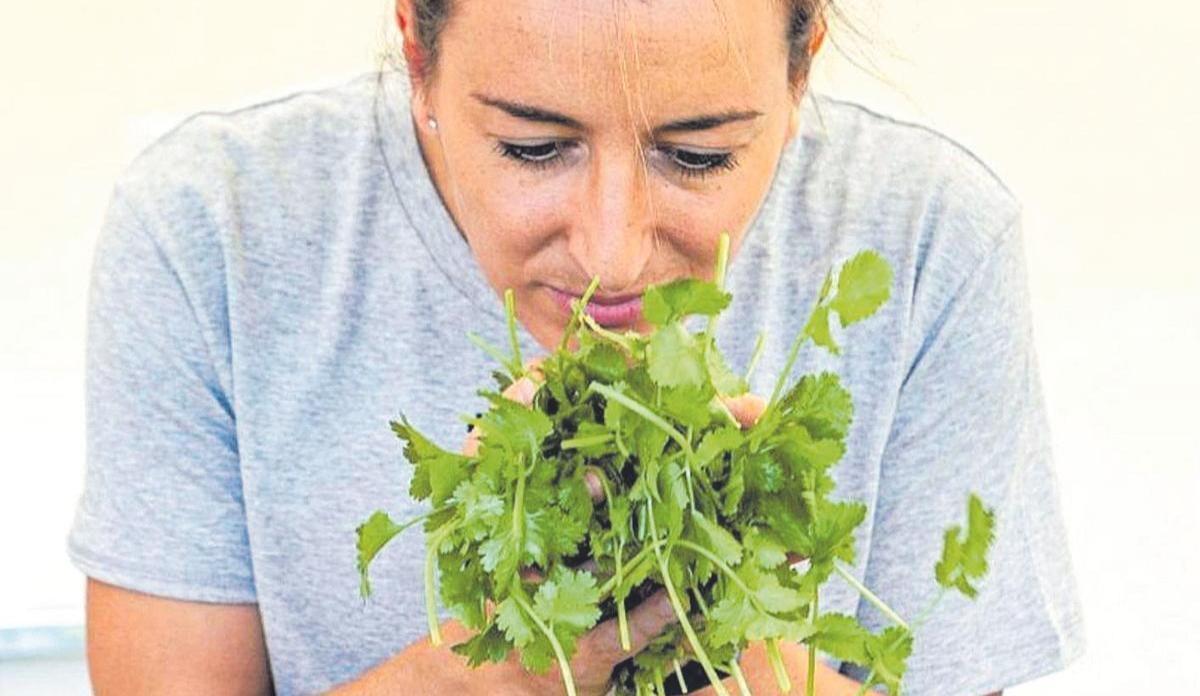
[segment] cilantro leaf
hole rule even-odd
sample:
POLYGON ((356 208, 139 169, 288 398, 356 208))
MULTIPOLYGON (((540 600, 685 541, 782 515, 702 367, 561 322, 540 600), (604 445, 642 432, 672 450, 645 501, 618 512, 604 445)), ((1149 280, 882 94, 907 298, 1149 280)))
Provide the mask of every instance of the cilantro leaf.
POLYGON ((942 557, 935 567, 935 577, 939 585, 947 589, 956 589, 969 598, 976 598, 979 589, 971 582, 980 580, 988 570, 986 555, 994 539, 994 512, 985 508, 980 498, 972 493, 968 501, 968 526, 965 535, 959 525, 952 526, 945 533, 942 557))
POLYGON ((478 667, 487 662, 500 663, 505 661, 513 646, 498 625, 494 621, 488 627, 465 642, 452 646, 453 652, 465 656, 468 661, 468 665, 473 668, 478 667))
POLYGON ((840 355, 840 348, 831 332, 829 323, 830 315, 830 307, 819 304, 813 311, 803 331, 817 345, 826 349, 835 355, 840 355))
POLYGON ((893 280, 893 272, 886 260, 877 252, 868 250, 859 253, 843 265, 838 275, 838 289, 829 306, 838 313, 842 326, 846 327, 864 319, 875 313, 881 305, 889 299, 893 280))
POLYGON ((405 417, 401 415, 401 422, 390 422, 393 432, 406 443, 404 455, 415 468, 410 485, 410 495, 417 500, 423 500, 431 497, 435 507, 440 507, 467 473, 466 463, 468 458, 444 450, 433 443, 416 430, 405 417))
POLYGON ((599 594, 594 577, 589 573, 557 565, 548 580, 541 584, 533 600, 534 609, 543 620, 556 629, 566 629, 578 635, 595 625, 601 615, 597 606, 599 594))
POLYGON ((868 639, 865 647, 869 660, 869 665, 874 676, 868 682, 868 686, 884 685, 892 695, 900 692, 902 676, 906 670, 907 659, 911 655, 913 643, 912 634, 903 628, 897 626, 888 628, 881 635, 873 635, 868 639))
POLYGON ((532 640, 537 629, 526 616, 515 599, 510 596, 501 602, 496 608, 495 624, 502 630, 507 638, 518 648, 528 645, 532 640))
POLYGON ((706 370, 700 346, 681 323, 672 323, 657 331, 651 339, 647 351, 650 378, 657 384, 666 387, 687 387, 698 388, 705 384, 706 370))
POLYGON ((506 398, 498 394, 486 392, 482 394, 491 402, 491 409, 475 422, 483 432, 483 447, 499 446, 514 454, 525 454, 538 449, 542 441, 553 430, 553 422, 541 411, 529 408, 506 398))
POLYGON ((731 533, 706 516, 693 509, 690 517, 702 544, 728 565, 736 565, 742 560, 742 546, 731 533))
POLYGON ((823 372, 816 375, 805 375, 781 399, 779 408, 789 420, 797 422, 804 426, 814 438, 845 440, 853 415, 853 406, 851 396, 841 383, 840 379, 835 373, 823 372))
POLYGON ((444 605, 468 627, 476 629, 482 628, 486 622, 484 606, 490 584, 478 558, 473 556, 463 556, 456 552, 442 554, 438 559, 441 598, 444 605))
POLYGON ((715 284, 690 278, 686 278, 660 285, 648 287, 643 296, 642 312, 645 319, 656 326, 663 327, 687 316, 694 315, 714 316, 725 309, 732 299, 731 295, 720 290, 715 284))
POLYGON ((754 526, 743 539, 745 547, 753 557, 755 562, 760 568, 769 569, 783 565, 787 560, 787 552, 785 547, 767 531, 754 526))
POLYGON ((713 346, 703 352, 704 354, 709 380, 717 393, 726 396, 737 396, 746 393, 749 388, 745 380, 728 366, 723 355, 713 346))
POLYGON ((861 625, 853 616, 833 613, 820 616, 816 623, 818 645, 821 650, 841 660, 865 666, 870 664, 871 659, 867 651, 867 645, 873 635, 861 625))
POLYGON ((396 524, 384 511, 375 511, 369 519, 357 528, 357 566, 360 576, 360 596, 365 599, 371 594, 371 590, 368 572, 370 564, 379 551, 393 538, 405 528, 396 524))

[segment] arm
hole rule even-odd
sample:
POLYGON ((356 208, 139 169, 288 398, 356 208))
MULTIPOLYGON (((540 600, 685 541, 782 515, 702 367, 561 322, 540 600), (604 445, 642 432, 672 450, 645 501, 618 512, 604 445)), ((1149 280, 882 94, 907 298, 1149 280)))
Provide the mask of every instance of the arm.
POLYGON ((437 696, 444 694, 470 695, 481 684, 490 684, 489 693, 500 694, 499 687, 507 681, 490 673, 499 671, 500 665, 488 663, 473 671, 460 656, 451 652, 449 647, 470 638, 472 633, 459 622, 451 620, 440 624, 445 643, 435 648, 427 637, 413 643, 397 654, 350 682, 329 692, 324 696, 366 696, 416 692, 437 696), (430 684, 437 684, 437 689, 430 689, 430 684))
MULTIPOLYGON (((766 696, 780 694, 775 677, 767 657, 764 643, 757 641, 751 644, 740 663, 748 685, 755 696, 766 696)), ((861 683, 832 669, 818 660, 815 680, 815 692, 821 696, 856 696, 860 693, 861 683)), ((792 696, 803 696, 807 672, 807 650, 798 644, 783 642, 780 647, 792 685, 792 696)), ((737 686, 732 677, 723 681, 730 693, 737 693, 737 686)), ((698 696, 709 696, 716 693, 713 689, 708 688, 699 692, 698 696)), ((995 692, 987 696, 1002 696, 1002 692, 995 692)), ((881 692, 871 691, 867 694, 877 694, 881 692)))
POLYGON ((87 585, 87 657, 92 684, 96 696, 152 694, 234 696, 259 696, 273 693, 259 613, 254 604, 211 604, 173 600, 134 592, 89 579, 87 585))

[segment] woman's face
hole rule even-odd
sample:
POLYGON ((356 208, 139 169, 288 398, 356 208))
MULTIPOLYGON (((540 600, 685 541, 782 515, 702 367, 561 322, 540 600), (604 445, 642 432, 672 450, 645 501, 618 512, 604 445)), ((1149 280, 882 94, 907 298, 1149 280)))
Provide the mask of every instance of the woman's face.
POLYGON ((796 130, 794 94, 788 83, 784 9, 781 2, 724 2, 720 0, 652 0, 648 2, 566 2, 562 0, 458 0, 441 37, 435 76, 414 91, 414 111, 426 163, 442 198, 495 290, 514 289, 520 319, 544 347, 556 346, 568 318, 570 298, 581 296, 594 275, 601 281, 590 311, 599 322, 620 329, 646 330, 636 298, 648 285, 683 277, 712 278, 720 233, 727 230, 736 249, 766 194, 783 147, 796 130))

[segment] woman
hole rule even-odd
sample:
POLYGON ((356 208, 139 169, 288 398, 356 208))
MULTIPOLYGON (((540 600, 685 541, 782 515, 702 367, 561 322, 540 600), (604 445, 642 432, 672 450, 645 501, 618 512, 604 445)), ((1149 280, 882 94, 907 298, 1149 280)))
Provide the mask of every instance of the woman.
MULTIPOLYGON (((376 597, 364 608, 356 594, 352 530, 379 506, 405 517, 409 472, 385 423, 400 411, 449 448, 463 439, 460 414, 480 410, 474 391, 493 367, 464 338, 469 329, 497 343, 505 337, 499 292, 515 289, 525 354, 551 349, 565 324, 567 303, 598 275, 601 289, 589 312, 612 327, 644 329, 636 297, 646 285, 684 276, 710 277, 721 231, 734 239, 728 284, 735 297, 717 337, 733 364, 745 366, 759 331, 767 340, 752 388, 767 391, 830 266, 865 247, 878 249, 898 272, 892 302, 844 341, 842 356, 806 355, 804 370, 837 370, 856 399, 855 420, 837 476, 839 497, 868 502, 857 571, 902 615, 915 616, 934 592, 932 573, 945 525, 959 518, 967 490, 976 490, 997 509, 999 525, 990 574, 977 601, 948 599, 922 628, 910 663, 909 694, 985 694, 1062 667, 1081 651, 1080 622, 1059 513, 1030 325, 1018 203, 985 166, 943 135, 808 92, 806 79, 825 32, 825 9, 815 0, 565 3, 560 0, 398 0, 408 73, 391 72, 233 113, 193 117, 142 154, 118 182, 97 252, 89 313, 89 478, 70 539, 72 560, 88 575, 89 659, 97 693, 539 693, 556 692, 557 676, 529 676, 514 662, 470 670, 447 648, 467 632, 448 620, 442 648, 424 639, 420 534, 406 535, 376 561, 376 597)), ((612 666, 625 658, 608 623, 582 640, 572 668, 582 693, 603 694, 612 666)), ((886 621, 836 581, 821 604, 880 628, 886 621)), ((657 599, 631 613, 636 650, 670 621, 657 599)), ((820 661, 820 694, 854 693, 861 671, 820 661)), ((755 693, 773 693, 774 680, 758 644, 744 658, 755 693)), ((795 645, 785 655, 795 683, 803 682, 803 649, 795 645)))

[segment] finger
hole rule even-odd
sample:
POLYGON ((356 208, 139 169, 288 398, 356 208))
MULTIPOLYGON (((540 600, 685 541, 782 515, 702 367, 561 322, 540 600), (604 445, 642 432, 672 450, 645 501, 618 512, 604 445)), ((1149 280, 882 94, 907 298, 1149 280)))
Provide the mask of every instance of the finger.
POLYGON ((462 447, 462 454, 468 457, 473 457, 477 455, 480 444, 481 436, 481 431, 477 428, 472 427, 469 431, 462 447))
POLYGON ((533 403, 533 399, 540 385, 528 376, 523 376, 511 384, 503 390, 502 395, 510 400, 521 404, 525 406, 529 406, 533 403))
MULTIPOLYGON (((540 365, 544 360, 543 356, 529 361, 525 364, 526 375, 515 381, 502 391, 502 396, 526 406, 532 405, 534 396, 544 378, 540 365)), ((472 427, 469 431, 466 439, 461 449, 463 455, 473 457, 477 455, 480 444, 481 434, 478 428, 472 427)))
MULTIPOLYGON (((544 572, 539 568, 535 566, 526 566, 519 571, 519 575, 524 582, 539 584, 545 581, 546 577, 544 572)), ((576 569, 585 571, 594 575, 597 574, 599 568, 595 559, 589 558, 572 567, 576 569)))
POLYGON ((731 397, 721 397, 723 402, 742 428, 749 428, 754 424, 766 409, 767 403, 765 399, 757 395, 748 393, 739 396, 731 397))
POLYGON ((630 610, 627 615, 631 647, 630 652, 626 653, 621 646, 617 619, 610 619, 599 624, 579 639, 580 651, 613 665, 642 650, 668 626, 676 622, 677 618, 665 590, 660 589, 636 607, 630 610))
POLYGON ((544 381, 544 375, 539 367, 545 358, 539 357, 526 362, 524 367, 526 374, 509 385, 501 394, 507 398, 527 406, 531 405, 535 394, 544 381))
POLYGON ((594 503, 599 503, 604 501, 605 497, 604 489, 599 474, 590 470, 585 472, 584 476, 584 480, 589 492, 590 497, 594 503))
POLYGON ((807 560, 807 557, 793 552, 787 552, 787 564, 791 566, 801 562, 807 560))

